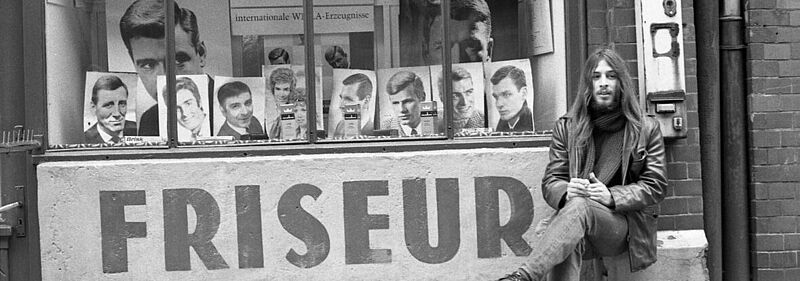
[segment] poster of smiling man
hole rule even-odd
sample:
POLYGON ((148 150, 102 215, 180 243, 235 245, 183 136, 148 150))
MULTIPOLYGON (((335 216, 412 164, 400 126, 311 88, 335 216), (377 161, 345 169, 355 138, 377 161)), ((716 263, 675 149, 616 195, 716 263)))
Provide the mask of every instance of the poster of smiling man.
MULTIPOLYGON (((176 77, 176 116, 178 124, 177 129, 179 142, 194 142, 211 136, 210 119, 209 115, 210 105, 208 100, 209 78, 207 75, 180 75, 176 77)), ((160 127, 159 135, 166 140, 167 138, 167 109, 166 102, 168 92, 166 86, 166 76, 158 76, 157 80, 158 90, 159 121, 160 127)))
POLYGON ((445 109, 444 104, 444 99, 448 96, 443 93, 443 83, 448 79, 444 79, 441 65, 437 65, 431 66, 431 71, 432 91, 434 100, 439 104, 439 116, 444 116, 444 110, 453 110, 453 130, 458 133, 465 129, 469 129, 486 128, 485 117, 484 75, 482 63, 463 63, 461 64, 453 64, 451 70, 451 90, 450 95, 453 103, 451 109, 445 109))
POLYGON ((261 135, 265 134, 263 123, 265 116, 265 103, 266 99, 264 79, 259 77, 239 78, 220 76, 216 76, 214 80, 215 84, 213 103, 214 121, 213 119, 213 132, 215 136, 229 136, 238 141, 244 135, 261 135))
POLYGON ((117 73, 87 72, 86 77, 84 101, 84 120, 83 124, 84 136, 84 143, 94 144, 101 143, 115 144, 121 142, 124 136, 137 136, 136 101, 137 77, 135 73, 117 73))
POLYGON ((505 61, 483 64, 486 75, 486 98, 487 102, 489 127, 500 132, 519 132, 534 131, 533 119, 534 95, 530 61, 526 59, 505 61))

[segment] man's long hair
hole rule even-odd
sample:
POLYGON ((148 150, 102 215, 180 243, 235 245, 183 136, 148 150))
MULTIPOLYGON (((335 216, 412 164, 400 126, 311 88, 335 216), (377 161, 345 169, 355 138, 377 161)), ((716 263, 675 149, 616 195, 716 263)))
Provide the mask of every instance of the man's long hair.
POLYGON ((626 62, 614 51, 610 49, 600 49, 589 56, 584 66, 577 95, 567 115, 572 120, 569 124, 569 130, 572 140, 570 144, 575 147, 583 147, 587 145, 588 139, 592 136, 593 128, 590 112, 590 108, 593 98, 593 73, 601 60, 606 61, 617 74, 618 86, 617 90, 619 93, 618 110, 621 110, 627 120, 626 129, 630 130, 633 134, 638 134, 641 127, 643 118, 636 92, 636 88, 633 82, 626 62))

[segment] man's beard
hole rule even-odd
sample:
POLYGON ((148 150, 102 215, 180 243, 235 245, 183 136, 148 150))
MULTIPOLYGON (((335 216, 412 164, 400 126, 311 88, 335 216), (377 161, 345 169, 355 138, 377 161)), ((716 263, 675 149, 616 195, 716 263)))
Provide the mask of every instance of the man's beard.
POLYGON ((621 97, 621 93, 617 90, 613 95, 613 101, 607 104, 598 104, 596 98, 593 94, 590 100, 590 108, 593 112, 598 113, 605 113, 612 112, 616 111, 620 109, 619 105, 621 97))

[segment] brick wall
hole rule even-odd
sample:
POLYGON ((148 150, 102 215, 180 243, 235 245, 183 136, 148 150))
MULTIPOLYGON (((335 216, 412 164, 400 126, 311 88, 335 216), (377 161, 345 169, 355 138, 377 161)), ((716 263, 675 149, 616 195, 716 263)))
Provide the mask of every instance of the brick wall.
MULTIPOLYGON (((687 129, 688 138, 667 142, 668 179, 669 183, 668 196, 660 205, 659 229, 666 230, 703 229, 702 196, 697 96, 696 59, 693 4, 693 0, 681 0, 682 7, 684 35, 686 85, 687 129)), ((627 60, 635 78, 638 76, 636 36, 635 7, 635 0, 589 0, 587 4, 587 22, 589 53, 602 46, 611 46, 627 60)))
POLYGON ((800 182, 800 0, 761 0, 750 1, 746 9, 748 48, 748 86, 750 123, 751 171, 751 225, 754 274, 756 280, 796 280, 800 274, 798 255, 800 248, 800 203, 798 195, 800 182))

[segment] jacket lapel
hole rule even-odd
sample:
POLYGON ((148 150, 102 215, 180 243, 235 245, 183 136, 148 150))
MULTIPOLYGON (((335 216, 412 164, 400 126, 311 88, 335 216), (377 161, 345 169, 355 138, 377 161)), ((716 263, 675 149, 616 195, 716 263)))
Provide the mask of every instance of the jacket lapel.
POLYGON ((622 159, 621 167, 622 171, 622 183, 623 185, 627 184, 627 178, 629 166, 631 155, 635 148, 633 144, 636 143, 635 138, 640 134, 635 134, 635 135, 630 132, 630 127, 626 125, 625 127, 624 136, 622 159))

